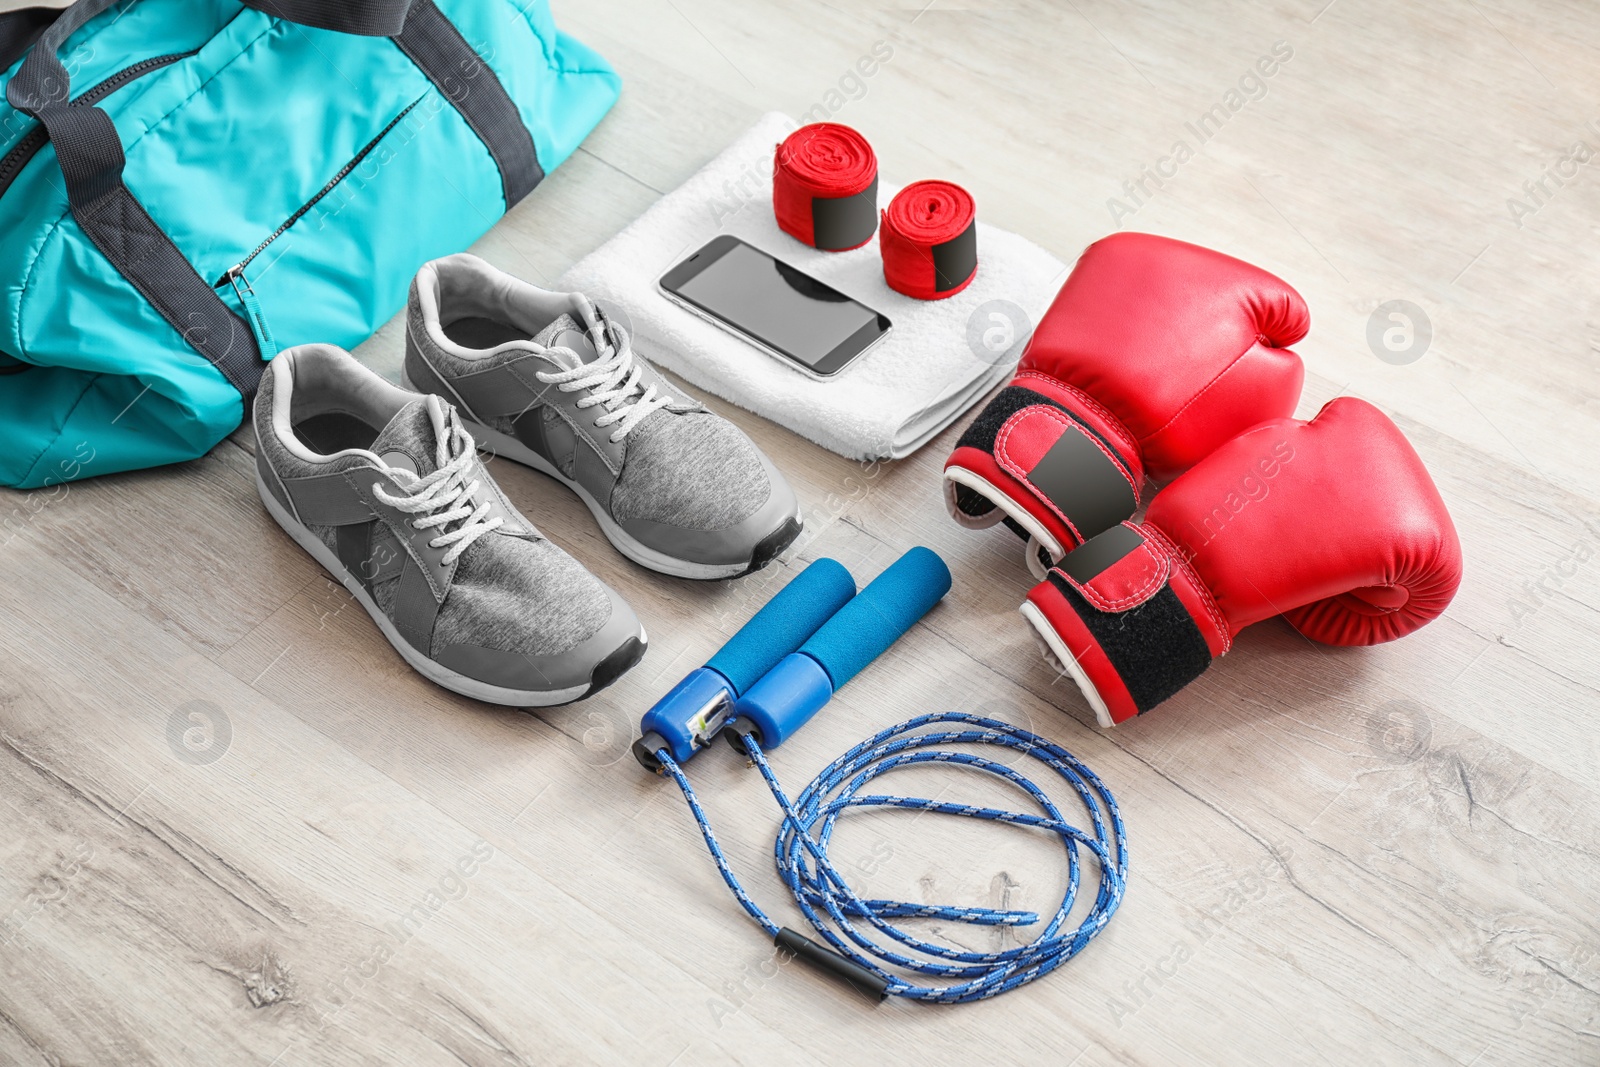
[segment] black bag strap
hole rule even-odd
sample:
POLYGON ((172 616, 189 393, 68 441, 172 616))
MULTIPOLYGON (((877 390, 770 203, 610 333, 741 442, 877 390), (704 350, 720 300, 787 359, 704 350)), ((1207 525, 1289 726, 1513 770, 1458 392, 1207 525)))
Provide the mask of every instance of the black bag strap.
POLYGON ((364 36, 395 36, 401 33, 414 0, 240 0, 244 5, 279 18, 316 28, 364 36))
MULTIPOLYGON (((190 264, 121 180, 126 158, 109 113, 84 101, 72 107, 71 79, 58 54, 66 39, 117 0, 79 0, 64 11, 35 8, 0 16, 0 54, 32 48, 6 89, 10 106, 39 120, 55 147, 73 215, 89 239, 158 312, 249 401, 256 391, 263 365, 254 333, 190 264)), ((508 211, 544 177, 531 136, 509 94, 486 63, 430 0, 245 0, 262 12, 319 28, 366 35, 390 36, 446 97, 485 144, 500 171, 508 211)))
POLYGON ((504 199, 508 212, 545 177, 530 132, 524 124, 514 101, 491 69, 432 0, 415 0, 401 33, 394 37, 396 45, 415 63, 459 113, 487 148, 501 174, 504 199))
POLYGON ((460 114, 485 145, 500 171, 507 211, 529 193, 544 177, 533 140, 508 92, 484 60, 432 0, 241 0, 245 5, 282 19, 326 30, 369 36, 390 36, 460 114))
POLYGON ((34 7, 0 13, 0 71, 9 68, 38 38, 61 13, 61 8, 34 7))
POLYGON ((39 120, 55 147, 72 213, 89 239, 180 335, 223 374, 247 402, 254 394, 263 368, 257 342, 243 319, 231 311, 208 283, 203 280, 123 183, 124 153, 110 116, 98 106, 71 106, 71 80, 57 53, 70 36, 116 0, 80 0, 64 11, 43 31, 6 89, 11 106, 39 120))

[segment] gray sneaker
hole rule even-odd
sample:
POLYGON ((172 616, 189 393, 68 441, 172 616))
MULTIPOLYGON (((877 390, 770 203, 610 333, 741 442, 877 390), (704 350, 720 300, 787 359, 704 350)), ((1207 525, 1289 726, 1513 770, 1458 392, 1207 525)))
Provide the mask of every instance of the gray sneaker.
POLYGON ((579 699, 607 686, 643 656, 647 637, 624 600, 543 536, 510 504, 484 469, 456 413, 440 397, 416 395, 390 385, 338 347, 313 343, 283 351, 266 367, 254 406, 258 491, 270 515, 361 603, 406 662, 432 682, 475 699, 512 706, 545 706, 579 699))
POLYGON ((578 294, 553 293, 530 285, 468 254, 458 254, 424 264, 411 286, 404 369, 410 388, 443 396, 459 407, 483 448, 531 467, 563 483, 583 500, 612 544, 628 558, 656 571, 680 577, 709 579, 737 576, 763 567, 799 536, 801 522, 797 498, 781 474, 738 428, 677 392, 631 348, 626 330, 578 294))

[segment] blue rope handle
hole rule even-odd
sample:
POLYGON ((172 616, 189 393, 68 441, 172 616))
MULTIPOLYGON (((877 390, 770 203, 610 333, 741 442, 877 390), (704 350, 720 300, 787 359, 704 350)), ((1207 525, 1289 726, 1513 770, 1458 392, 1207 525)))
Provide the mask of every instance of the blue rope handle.
MULTIPOLYGON (((961 1003, 995 996, 1042 977, 1075 955, 1106 926, 1123 897, 1127 867, 1125 830, 1114 796, 1088 767, 1060 746, 1007 722, 949 711, 920 716, 888 728, 836 758, 793 802, 783 791, 758 743, 747 735, 741 740, 752 763, 759 769, 784 814, 774 851, 778 873, 813 927, 835 952, 887 982, 887 994, 940 1003, 961 1003), (920 939, 887 921, 899 917, 934 918, 979 925, 1032 926, 1040 919, 1032 912, 860 899, 828 858, 828 846, 839 815, 851 807, 892 807, 1029 826, 1058 835, 1067 857, 1069 880, 1062 901, 1037 938, 1027 944, 991 953, 973 952, 920 939), (1032 798, 1042 815, 910 797, 860 793, 861 788, 895 769, 933 762, 998 776, 1032 798), (1090 816, 1092 835, 1068 823, 1049 795, 1025 775, 1002 763, 964 751, 939 747, 958 744, 1003 746, 1039 760, 1069 784, 1090 816), (1093 854, 1100 875, 1094 904, 1076 928, 1063 930, 1077 898, 1081 882, 1080 846, 1093 854), (915 984, 903 972, 943 979, 938 985, 915 984), (937 724, 956 724, 960 727, 916 732, 937 724)), ((680 786, 724 881, 745 911, 772 937, 781 929, 750 897, 728 863, 691 784, 669 752, 659 750, 661 765, 680 786)))

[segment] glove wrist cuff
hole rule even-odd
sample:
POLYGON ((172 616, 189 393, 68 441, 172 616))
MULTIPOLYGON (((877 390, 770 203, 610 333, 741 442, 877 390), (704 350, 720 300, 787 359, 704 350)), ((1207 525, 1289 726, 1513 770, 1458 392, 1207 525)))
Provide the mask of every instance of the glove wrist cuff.
POLYGON ((1231 643, 1227 623, 1210 595, 1159 528, 1123 523, 1089 540, 1066 556, 1029 595, 1021 610, 1035 630, 1048 657, 1075 678, 1104 727, 1124 721, 1161 703, 1199 676, 1231 643))
POLYGON ((1021 374, 992 400, 963 434, 945 467, 946 500, 953 517, 964 525, 983 528, 1007 518, 1040 543, 1054 560, 1080 543, 1131 516, 1137 510, 1143 474, 1137 446, 1128 430, 1092 398, 1071 386, 1031 371, 1021 374))

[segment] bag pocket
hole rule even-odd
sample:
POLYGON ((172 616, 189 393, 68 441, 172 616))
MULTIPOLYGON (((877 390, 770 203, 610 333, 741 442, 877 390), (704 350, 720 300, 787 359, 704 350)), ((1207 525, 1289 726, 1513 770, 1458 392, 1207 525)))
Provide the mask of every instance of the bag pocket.
MULTIPOLYGON (((216 289, 230 288, 251 327, 264 360, 271 360, 278 350, 259 300, 246 274, 247 268, 347 179, 422 101, 423 97, 419 96, 410 102, 328 180, 317 192, 298 207, 260 243, 212 283, 216 289)), ((269 269, 276 260, 267 260, 262 269, 269 269)))

